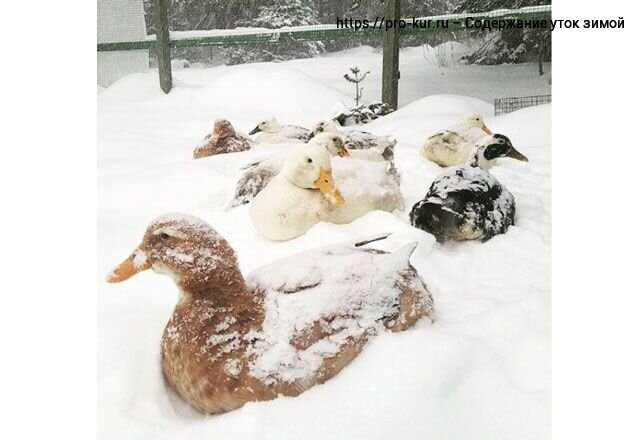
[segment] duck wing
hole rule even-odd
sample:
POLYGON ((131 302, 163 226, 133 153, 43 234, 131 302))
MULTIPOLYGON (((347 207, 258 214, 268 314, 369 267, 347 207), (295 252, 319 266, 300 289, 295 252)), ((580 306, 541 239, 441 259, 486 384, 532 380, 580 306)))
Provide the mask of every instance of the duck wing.
MULTIPOLYGON (((264 380, 295 382, 316 375, 326 366, 324 361, 339 355, 350 347, 361 344, 381 330, 401 331, 411 326, 424 315, 433 319, 433 299, 428 289, 408 260, 417 245, 411 242, 393 254, 367 247, 366 239, 309 251, 283 259, 252 272, 247 278, 248 286, 254 293, 262 295, 265 315, 261 331, 254 335, 257 342, 253 345, 251 374, 264 380)), ((356 356, 360 349, 353 351, 353 356, 347 356, 346 363, 356 356)))
POLYGON ((282 127, 281 133, 284 137, 292 139, 296 139, 303 142, 307 142, 310 139, 311 131, 303 127, 295 125, 286 125, 282 127))
POLYGON ((344 135, 345 145, 350 149, 360 149, 379 148, 383 149, 390 148, 392 151, 397 141, 390 136, 378 136, 368 132, 356 130, 346 132, 344 135))
POLYGON ((453 131, 446 130, 439 133, 435 134, 431 136, 427 139, 427 143, 438 143, 443 147, 455 151, 459 145, 467 143, 467 139, 458 133, 453 131))
POLYGON ((250 163, 241 168, 244 172, 237 182, 233 198, 229 204, 229 209, 249 203, 282 169, 284 162, 282 158, 275 156, 250 163))

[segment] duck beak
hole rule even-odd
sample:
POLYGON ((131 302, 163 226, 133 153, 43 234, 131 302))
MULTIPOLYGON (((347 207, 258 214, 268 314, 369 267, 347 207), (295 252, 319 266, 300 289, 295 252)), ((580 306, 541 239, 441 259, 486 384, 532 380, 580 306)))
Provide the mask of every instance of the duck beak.
POLYGON ((259 127, 260 126, 256 126, 254 129, 249 132, 249 135, 252 135, 257 133, 261 131, 259 127))
POLYGON ((338 152, 338 156, 343 158, 346 157, 351 157, 351 155, 346 148, 343 148, 338 152))
POLYGON ((331 172, 321 167, 320 170, 320 175, 318 179, 314 182, 315 186, 320 190, 330 203, 336 206, 342 205, 345 201, 343 197, 336 187, 332 176, 331 172))
POLYGON ((521 161, 527 162, 529 161, 527 157, 512 147, 511 151, 505 156, 508 157, 521 161))
POLYGON ((151 264, 143 251, 138 248, 124 261, 107 275, 106 281, 110 283, 116 283, 124 281, 136 274, 147 269, 151 268, 151 264))
POLYGON ((493 135, 492 131, 490 129, 489 130, 487 126, 483 124, 483 126, 481 128, 483 131, 489 135, 493 135))

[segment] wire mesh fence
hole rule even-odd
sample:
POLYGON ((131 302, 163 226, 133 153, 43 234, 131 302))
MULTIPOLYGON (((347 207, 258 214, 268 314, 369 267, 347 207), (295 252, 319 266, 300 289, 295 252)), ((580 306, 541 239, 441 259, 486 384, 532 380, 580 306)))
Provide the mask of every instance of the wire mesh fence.
POLYGON ((498 98, 494 100, 494 110, 496 116, 509 113, 524 108, 538 105, 551 103, 551 94, 547 95, 530 96, 520 97, 498 98))

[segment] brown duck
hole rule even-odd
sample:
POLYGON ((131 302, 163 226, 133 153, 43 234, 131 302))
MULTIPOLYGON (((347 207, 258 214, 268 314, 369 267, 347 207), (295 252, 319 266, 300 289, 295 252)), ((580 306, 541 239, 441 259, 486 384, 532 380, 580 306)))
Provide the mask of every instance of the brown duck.
POLYGON ((214 128, 213 133, 206 136, 198 147, 196 147, 193 153, 194 159, 197 159, 214 155, 228 153, 244 151, 251 148, 251 142, 248 138, 237 133, 229 121, 225 119, 219 119, 214 122, 214 128))
POLYGON ((162 336, 161 351, 162 370, 170 386, 185 400, 203 413, 220 413, 239 408, 247 402, 275 399, 278 395, 296 396, 315 385, 329 380, 356 357, 371 338, 381 331, 402 331, 412 326, 422 317, 432 320, 434 315, 432 295, 408 260, 416 245, 411 243, 392 254, 364 246, 385 236, 358 243, 334 245, 289 257, 258 269, 245 279, 240 272, 235 253, 226 240, 201 219, 172 213, 154 220, 149 226, 139 247, 107 277, 109 282, 119 282, 149 268, 173 277, 179 289, 179 300, 162 336))

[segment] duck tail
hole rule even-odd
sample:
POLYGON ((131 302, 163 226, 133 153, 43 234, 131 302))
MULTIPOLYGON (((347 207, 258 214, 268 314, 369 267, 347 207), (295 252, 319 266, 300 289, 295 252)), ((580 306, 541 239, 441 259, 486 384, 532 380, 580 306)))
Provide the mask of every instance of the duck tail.
POLYGON ((394 255, 399 257, 408 262, 411 256, 417 247, 418 246, 418 242, 409 242, 403 246, 398 250, 394 253, 394 255))

